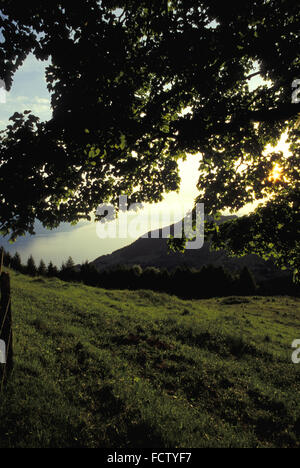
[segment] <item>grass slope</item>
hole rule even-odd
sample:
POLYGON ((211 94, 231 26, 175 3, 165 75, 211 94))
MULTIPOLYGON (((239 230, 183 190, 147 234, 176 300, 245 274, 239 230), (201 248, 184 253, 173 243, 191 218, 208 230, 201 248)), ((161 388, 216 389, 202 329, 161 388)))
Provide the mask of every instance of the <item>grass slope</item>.
POLYGON ((0 400, 0 447, 106 447, 113 448, 164 447, 168 448, 199 447, 299 447, 300 423, 300 367, 291 362, 291 342, 300 337, 300 300, 292 298, 242 298, 183 301, 171 296, 149 292, 109 291, 63 282, 57 279, 30 278, 12 272, 15 368, 0 400))

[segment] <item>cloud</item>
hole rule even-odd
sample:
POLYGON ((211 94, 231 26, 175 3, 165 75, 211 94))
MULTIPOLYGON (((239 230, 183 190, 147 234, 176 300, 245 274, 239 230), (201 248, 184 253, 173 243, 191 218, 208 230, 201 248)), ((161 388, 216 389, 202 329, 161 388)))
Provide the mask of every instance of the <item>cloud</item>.
POLYGON ((30 108, 34 114, 39 116, 44 119, 49 119, 51 116, 51 108, 50 99, 45 98, 41 98, 36 96, 31 102, 30 104, 30 108))
POLYGON ((16 72, 11 90, 6 93, 6 103, 0 103, 0 127, 3 128, 7 125, 10 117, 16 112, 22 112, 25 110, 31 110, 33 114, 37 115, 42 121, 49 120, 51 117, 50 95, 47 89, 45 78, 45 69, 49 62, 38 61, 32 54, 29 54, 21 68, 16 72))
POLYGON ((23 112, 26 110, 31 110, 33 114, 38 116, 42 121, 51 119, 51 110, 50 97, 48 98, 37 96, 32 97, 23 95, 15 96, 11 93, 7 93, 7 97, 6 102, 0 105, 0 113, 1 118, 0 123, 1 127, 5 127, 8 123, 10 117, 16 112, 23 112))
POLYGON ((51 110, 50 97, 45 81, 45 67, 49 64, 38 60, 31 54, 29 54, 24 63, 15 74, 14 78, 13 85, 10 91, 6 93, 6 103, 0 103, 0 129, 5 128, 9 121, 9 118, 16 112, 24 112, 24 110, 30 110, 33 114, 38 116, 42 121, 49 120, 52 114, 51 110))
POLYGON ((20 103, 22 104, 29 100, 29 97, 27 96, 19 96, 11 97, 13 96, 9 93, 7 93, 7 104, 15 105, 20 103))

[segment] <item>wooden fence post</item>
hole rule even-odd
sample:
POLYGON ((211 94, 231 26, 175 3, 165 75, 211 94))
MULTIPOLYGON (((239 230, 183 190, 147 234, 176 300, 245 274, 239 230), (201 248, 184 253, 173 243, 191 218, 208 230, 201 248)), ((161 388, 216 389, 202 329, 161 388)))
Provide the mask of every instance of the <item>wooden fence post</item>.
POLYGON ((13 366, 13 343, 12 322, 11 301, 10 278, 9 274, 2 271, 2 264, 3 254, 2 252, 0 263, 1 270, 0 279, 0 290, 1 294, 0 305, 0 340, 5 343, 6 353, 6 363, 0 365, 1 370, 0 374, 1 378, 0 384, 2 389, 5 379, 11 371, 13 366))

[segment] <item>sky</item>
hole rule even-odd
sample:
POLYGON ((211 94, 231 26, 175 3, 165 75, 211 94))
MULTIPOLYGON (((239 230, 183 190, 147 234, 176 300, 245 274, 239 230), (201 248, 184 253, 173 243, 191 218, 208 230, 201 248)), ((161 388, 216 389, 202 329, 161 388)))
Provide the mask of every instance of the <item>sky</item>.
POLYGON ((13 85, 11 91, 6 93, 6 103, 0 103, 0 128, 2 129, 6 127, 9 117, 15 112, 30 109, 43 120, 47 120, 51 117, 50 96, 46 86, 45 73, 46 62, 37 61, 33 55, 29 55, 22 66, 15 75, 13 85))

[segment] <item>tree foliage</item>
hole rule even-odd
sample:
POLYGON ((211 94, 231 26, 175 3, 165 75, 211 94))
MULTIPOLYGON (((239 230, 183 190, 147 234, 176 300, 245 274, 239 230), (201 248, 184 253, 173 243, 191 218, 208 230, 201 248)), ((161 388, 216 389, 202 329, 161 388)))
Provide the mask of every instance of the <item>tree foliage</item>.
POLYGON ((45 262, 41 259, 39 266, 37 271, 38 275, 42 276, 46 276, 47 272, 47 268, 45 262))
POLYGON ((292 83, 299 77, 299 33, 300 15, 298 5, 292 0, 251 0, 222 2, 215 0, 112 1, 80 0, 75 3, 68 0, 43 3, 32 0, 23 5, 7 0, 1 6, 0 24, 5 41, 2 45, 0 61, 7 87, 11 86, 14 74, 30 51, 40 60, 51 59, 46 74, 53 112, 50 122, 41 122, 30 112, 16 113, 0 139, 0 164, 1 230, 14 238, 26 231, 33 232, 34 220, 39 219, 45 226, 56 227, 61 221, 75 222, 83 218, 88 219, 100 202, 116 202, 118 194, 129 194, 132 201, 155 202, 161 200, 162 194, 179 188, 178 159, 188 153, 201 154, 198 201, 205 202, 206 213, 212 215, 224 209, 237 210, 249 203, 264 200, 253 214, 215 229, 213 236, 214 245, 242 255, 250 251, 267 257, 274 256, 280 266, 293 267, 296 278, 299 273, 299 186, 300 159, 298 118, 300 104, 292 101, 292 83), (290 156, 267 149, 268 144, 275 145, 285 131, 290 150, 290 156), (284 177, 273 181, 269 176, 276 163, 283 169, 284 177), (262 78, 257 87, 252 86, 253 77, 262 78))
POLYGON ((35 261, 32 255, 30 255, 27 261, 26 269, 25 270, 28 275, 32 276, 36 276, 38 270, 37 270, 36 266, 35 261))
POLYGON ((53 277, 58 276, 58 271, 57 267, 53 265, 52 261, 50 261, 47 268, 47 276, 49 277, 53 277))

